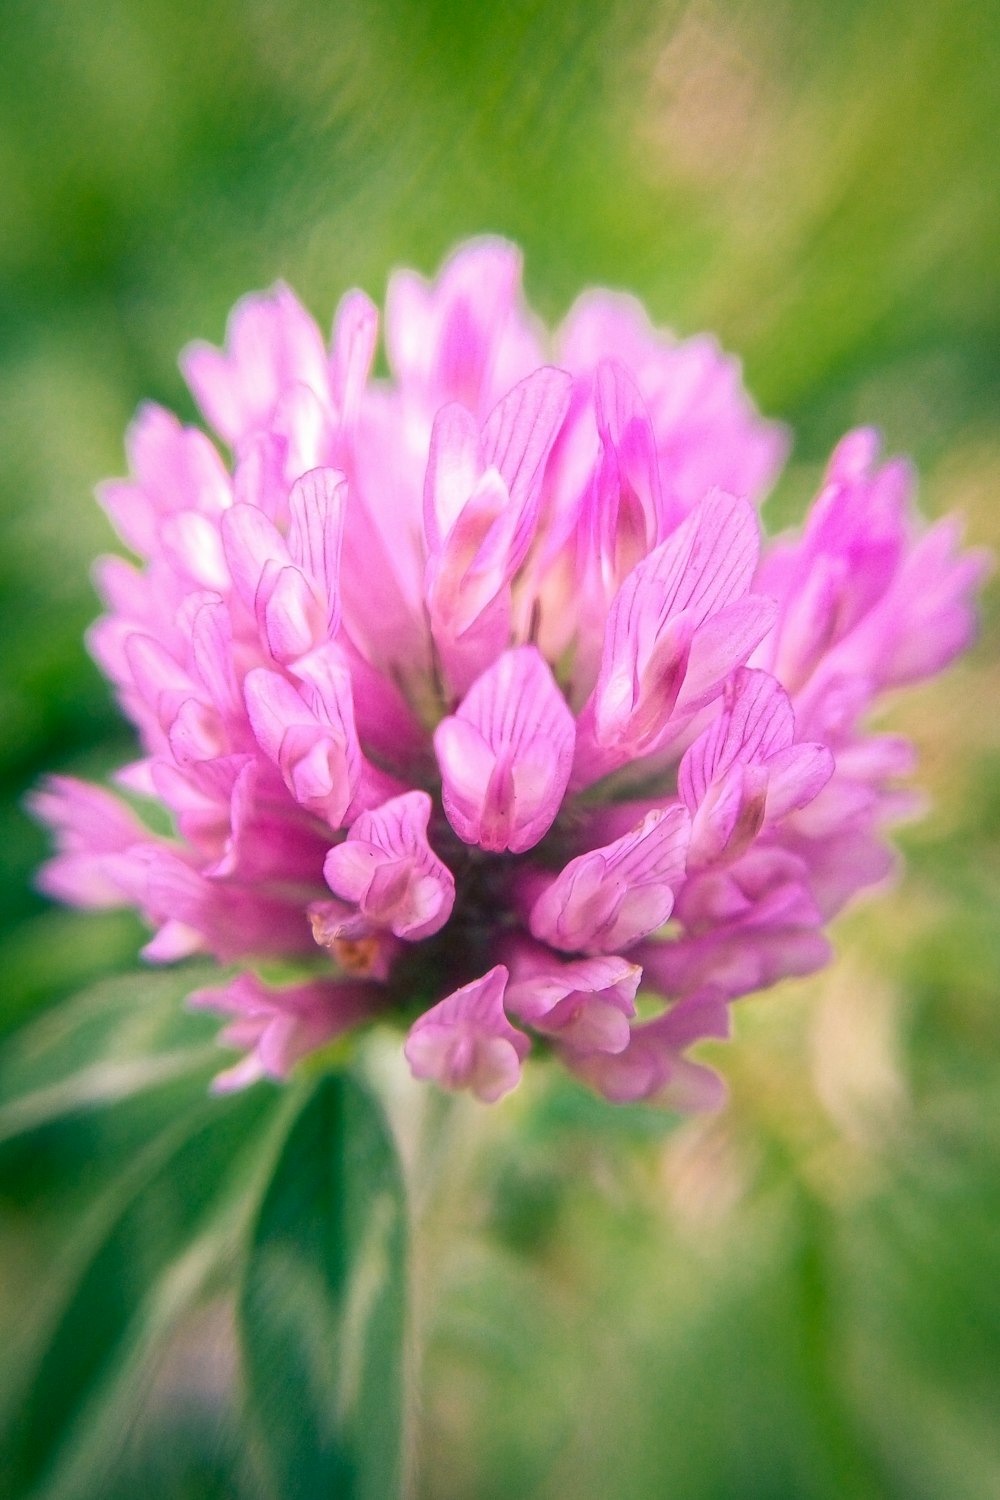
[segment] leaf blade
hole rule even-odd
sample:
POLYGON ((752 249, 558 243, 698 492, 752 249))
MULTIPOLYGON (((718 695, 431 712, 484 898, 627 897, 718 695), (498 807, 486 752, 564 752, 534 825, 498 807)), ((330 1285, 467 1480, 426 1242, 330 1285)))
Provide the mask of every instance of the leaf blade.
POLYGON ((344 1075, 323 1079, 316 1087, 290 1130, 261 1207, 240 1301, 239 1315, 248 1401, 281 1500, 332 1495, 359 1500, 387 1500, 399 1491, 402 1469, 403 1386, 406 1250, 405 1206, 402 1179, 390 1132, 374 1097, 356 1080, 344 1075))
MULTIPOLYGON (((256 1135, 272 1101, 261 1094, 209 1101, 161 1132, 135 1161, 123 1187, 110 1195, 109 1211, 99 1234, 94 1234, 49 1325, 45 1347, 19 1371, 18 1392, 6 1415, 0 1467, 13 1483, 13 1493, 34 1493, 73 1469, 122 1373, 147 1339, 151 1320, 161 1341, 169 1332, 171 1319, 157 1314, 158 1298, 174 1267, 182 1263, 222 1199, 232 1195, 234 1165, 256 1146, 256 1135)), ((179 1315, 185 1302, 175 1289, 171 1314, 179 1315)), ((189 1282, 192 1295, 198 1288, 193 1276, 189 1282)))
POLYGON ((128 974, 88 988, 24 1024, 5 1041, 0 1053, 0 1142, 10 1140, 72 1114, 106 1106, 196 1072, 208 1073, 218 1057, 211 1019, 184 1009, 183 1000, 208 971, 192 965, 166 974, 128 974))

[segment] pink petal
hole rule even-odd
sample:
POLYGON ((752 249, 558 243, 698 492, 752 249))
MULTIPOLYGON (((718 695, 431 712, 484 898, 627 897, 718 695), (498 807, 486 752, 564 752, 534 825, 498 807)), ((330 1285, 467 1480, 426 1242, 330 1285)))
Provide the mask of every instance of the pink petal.
POLYGON ((332 674, 322 697, 314 690, 311 705, 285 678, 264 669, 255 669, 247 675, 245 686, 246 704, 253 732, 262 751, 277 765, 290 792, 301 805, 325 818, 334 828, 342 822, 356 792, 360 775, 360 753, 354 726, 348 674, 332 674))
POLYGON ((434 420, 424 483, 424 522, 428 545, 432 551, 439 549, 467 501, 483 471, 478 424, 472 414, 462 405, 455 403, 441 407, 434 420))
POLYGON ((289 498, 290 523, 288 545, 292 560, 314 584, 325 607, 325 635, 328 639, 336 633, 339 621, 339 573, 345 509, 347 502, 347 486, 343 476, 335 470, 319 468, 302 475, 293 486, 289 498))
POLYGON ((337 310, 333 332, 330 365, 333 398, 343 419, 349 422, 354 420, 374 357, 378 330, 378 312, 371 300, 361 291, 353 291, 344 296, 337 310))
POLYGON ((723 858, 731 860, 741 855, 758 835, 767 817, 771 822, 811 801, 833 773, 833 757, 822 744, 794 745, 795 717, 786 693, 770 674, 745 668, 738 671, 727 686, 721 713, 683 756, 678 775, 679 794, 694 817, 688 867, 695 868, 723 858))
POLYGON ((533 904, 529 925, 534 937, 564 951, 607 953, 626 948, 666 922, 673 908, 675 891, 683 879, 691 822, 686 808, 676 805, 648 813, 637 827, 614 842, 571 861, 533 904))
POLYGON ((327 394, 329 379, 326 352, 317 327, 288 288, 280 284, 267 293, 248 296, 235 306, 227 324, 225 353, 201 342, 189 345, 181 357, 182 370, 195 397, 209 421, 226 440, 233 444, 271 417, 280 394, 298 382, 310 387, 319 394, 327 394))
POLYGON ((224 1093, 247 1085, 264 1076, 278 1079, 285 1078, 299 1059, 336 1038, 374 1014, 379 1008, 378 992, 371 986, 356 983, 319 980, 277 989, 270 988, 256 976, 245 972, 222 986, 197 990, 187 998, 190 1006, 236 1017, 236 1022, 227 1026, 220 1039, 227 1044, 251 1049, 245 1060, 216 1077, 214 1089, 224 1093))
POLYGON ((527 1037, 510 1025, 503 1010, 503 995, 509 972, 501 964, 482 977, 462 987, 422 1015, 411 1028, 403 1049, 415 1077, 431 1080, 448 1089, 468 1088, 485 1102, 494 1102, 518 1085, 522 1060, 531 1046, 527 1037))
POLYGON ((564 1044, 579 1050, 617 1052, 622 1051, 629 1041, 629 1018, 635 1014, 634 999, 642 969, 619 957, 600 957, 561 963, 543 950, 537 950, 538 955, 515 964, 505 998, 506 1010, 538 1031, 552 1036, 564 1044))
POLYGON ((723 709, 709 729, 696 740, 683 757, 678 774, 678 788, 681 798, 693 814, 712 783, 737 760, 747 763, 766 761, 771 755, 790 746, 794 733, 794 715, 787 695, 776 680, 767 673, 745 669, 737 673, 727 693, 723 709))
POLYGON ((643 1099, 688 1112, 718 1108, 725 1098, 724 1084, 708 1069, 683 1057, 684 1048, 703 1038, 726 1038, 729 1034, 729 1012, 719 992, 710 988, 677 1004, 655 1020, 633 1026, 627 1047, 618 1053, 584 1052, 566 1054, 569 1064, 587 1083, 614 1102, 629 1102, 643 1099))
POLYGON ((429 936, 445 925, 455 902, 455 884, 452 874, 431 849, 426 836, 432 804, 425 792, 414 791, 388 801, 375 810, 362 813, 352 825, 345 842, 328 851, 323 873, 332 891, 346 901, 356 903, 361 913, 374 925, 387 927, 399 937, 415 942, 429 936))
POLYGON ((485 464, 496 468, 505 482, 518 523, 513 540, 511 560, 512 571, 519 567, 528 549, 537 519, 537 496, 544 468, 569 406, 572 379, 566 372, 544 365, 516 385, 495 407, 483 429, 482 442, 485 464))
MULTIPOLYGON (((628 746, 637 751, 651 750, 663 735, 684 682, 695 637, 707 620, 745 595, 757 561, 758 523, 748 503, 717 493, 707 498, 671 536, 631 571, 612 602, 606 629, 601 665, 593 697, 594 726, 599 744, 628 746)), ((735 640, 730 669, 737 664, 745 643, 735 640)))
POLYGON ((227 562, 234 588, 248 610, 253 613, 261 579, 268 562, 287 567, 291 559, 286 543, 270 518, 254 505, 238 503, 225 513, 221 525, 221 534, 227 562))
POLYGON ((442 797, 448 819, 463 841, 497 852, 508 849, 517 854, 535 845, 550 827, 560 807, 572 764, 574 729, 573 718, 546 663, 533 646, 507 651, 475 682, 455 715, 440 722, 433 739, 443 778, 442 797))
POLYGON ((445 265, 435 284, 409 271, 396 272, 390 280, 386 303, 386 341, 391 368, 405 386, 421 391, 434 409, 449 401, 459 401, 473 411, 488 409, 490 394, 504 390, 541 363, 539 347, 520 309, 521 255, 515 245, 489 237, 461 246, 445 265))

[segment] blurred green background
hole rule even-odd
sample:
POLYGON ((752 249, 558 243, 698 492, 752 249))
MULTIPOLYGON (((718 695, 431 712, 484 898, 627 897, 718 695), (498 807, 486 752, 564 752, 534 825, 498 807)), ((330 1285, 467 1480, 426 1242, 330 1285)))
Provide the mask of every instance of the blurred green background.
MULTIPOLYGON (((176 1017, 186 978, 128 979, 141 933, 126 915, 82 916, 46 906, 29 884, 46 842, 23 814, 22 797, 45 769, 99 775, 131 755, 131 740, 81 642, 96 609, 87 568, 114 540, 89 494, 96 480, 123 470, 122 430, 144 396, 194 417, 174 361, 190 337, 219 338, 236 297, 284 276, 325 324, 344 288, 358 284, 378 299, 395 264, 432 271, 459 237, 496 230, 524 246, 528 296, 553 321, 587 283, 637 292, 658 321, 685 333, 710 328, 741 357, 758 404, 794 428, 794 457, 764 517, 773 528, 800 514, 831 445, 850 423, 874 422, 920 465, 926 513, 962 510, 975 543, 1000 544, 1000 6, 964 0, 737 0, 456 3, 452 0, 203 0, 4 0, 0 10, 0 717, 3 1088, 58 1054, 179 1057, 118 1103, 20 1121, 0 1149, 0 1362, 10 1407, 80 1260, 130 1182, 150 1199, 106 1269, 102 1295, 132 1310, 175 1249, 162 1230, 184 1220, 147 1148, 178 1120, 202 1118, 212 1026, 176 1017)), ((496 1111, 460 1105, 437 1137, 434 1176, 420 1187, 417 1299, 424 1344, 413 1471, 419 1497, 636 1497, 658 1500, 986 1500, 1000 1494, 1000 675, 994 591, 976 652, 943 682, 909 695, 888 717, 918 741, 930 814, 901 833, 906 880, 838 924, 839 964, 825 975, 742 1004, 736 1042, 718 1055, 733 1097, 720 1117, 678 1125, 644 1110, 612 1110, 542 1071, 496 1111)), ((73 1440, 106 1450, 100 1500, 259 1496, 261 1483, 241 1427, 229 1329, 232 1255, 223 1244, 189 1314, 162 1318, 166 1345, 144 1363, 141 1400, 78 1414, 73 1440)), ((24 1417, 42 1474, 62 1416, 54 1404, 24 1417)), ((227 1106, 237 1145, 254 1134, 273 1099, 227 1106)), ((227 1136, 220 1174, 244 1180, 227 1136)))

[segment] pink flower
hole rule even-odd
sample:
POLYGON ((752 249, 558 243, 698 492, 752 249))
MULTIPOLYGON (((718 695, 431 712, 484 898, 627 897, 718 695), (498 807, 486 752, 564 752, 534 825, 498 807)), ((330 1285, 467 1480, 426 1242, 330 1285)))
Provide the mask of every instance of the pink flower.
POLYGON ((465 843, 495 852, 523 852, 537 844, 551 826, 561 806, 571 770, 575 733, 572 715, 551 671, 532 645, 507 650, 475 681, 454 715, 440 720, 433 739, 441 774, 443 807, 451 826, 465 843))
POLYGON ((266 1076, 277 1079, 285 1078, 297 1059, 330 1042, 373 1014, 378 1004, 372 987, 326 980, 277 989, 268 988, 252 975, 243 975, 224 986, 199 990, 189 996, 188 1005, 234 1017, 221 1033, 221 1043, 247 1053, 237 1064, 217 1076, 213 1087, 224 1093, 266 1076))
POLYGON ((862 430, 841 442, 801 535, 766 543, 755 510, 784 455, 784 432, 760 419, 740 387, 738 366, 705 337, 681 343, 654 329, 632 299, 595 291, 579 300, 551 342, 520 300, 520 257, 511 245, 486 239, 461 248, 433 283, 403 271, 389 285, 385 337, 391 379, 372 378, 378 315, 363 293, 349 293, 336 316, 331 347, 286 286, 242 301, 232 315, 225 350, 193 345, 183 366, 203 413, 230 453, 154 406, 142 409, 127 439, 131 477, 102 486, 100 500, 138 563, 105 559, 97 575, 107 611, 89 641, 141 737, 142 757, 119 774, 123 787, 166 806, 175 836, 156 835, 112 792, 56 777, 33 800, 59 846, 40 879, 51 895, 82 905, 134 904, 154 931, 144 955, 159 963, 206 951, 247 971, 193 1001, 231 1017, 222 1039, 245 1053, 219 1087, 286 1075, 300 1057, 375 1019, 407 1023, 406 1055, 416 1076, 493 1101, 515 1087, 533 1035, 604 1096, 709 1108, 722 1096, 718 1078, 686 1053, 700 1038, 725 1036, 732 1000, 828 961, 825 920, 892 866, 883 826, 907 806, 896 781, 911 768, 909 746, 864 727, 880 693, 937 672, 969 641, 982 556, 960 552, 953 522, 920 528, 905 463, 878 464, 878 439, 862 430), (272 990, 252 967, 272 955, 311 968, 302 984, 272 990))
POLYGON ((374 928, 387 928, 400 937, 414 942, 437 933, 447 922, 455 902, 455 881, 450 871, 433 852, 426 837, 432 809, 431 797, 420 790, 390 799, 373 812, 362 813, 351 826, 344 842, 329 850, 324 865, 324 875, 333 892, 356 907, 360 916, 374 928))
POLYGON ((629 1044, 630 1020, 635 1014, 635 996, 642 973, 640 967, 618 956, 589 958, 568 962, 557 961, 546 948, 520 943, 511 961, 511 982, 506 993, 505 1006, 510 1013, 540 1033, 579 1052, 621 1053, 629 1044))
POLYGON ((494 1102, 515 1087, 520 1077, 521 1062, 530 1047, 529 1039, 510 1024, 505 1013, 503 1000, 508 971, 500 964, 480 978, 464 986, 423 1014, 410 1029, 404 1049, 415 1077, 432 1080, 449 1089, 470 1088, 483 1102, 494 1102))
POLYGON ((607 953, 630 948, 636 941, 664 925, 673 910, 675 890, 682 884, 691 831, 690 819, 684 807, 652 807, 631 831, 611 843, 574 858, 539 895, 530 912, 529 927, 534 937, 566 952, 607 953))

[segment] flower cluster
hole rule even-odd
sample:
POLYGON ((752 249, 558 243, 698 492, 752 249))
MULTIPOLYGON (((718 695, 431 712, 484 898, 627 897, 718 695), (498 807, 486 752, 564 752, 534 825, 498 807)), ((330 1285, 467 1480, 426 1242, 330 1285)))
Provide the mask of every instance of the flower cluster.
POLYGON ((687 1109, 714 1104, 720 1080, 685 1053, 697 1039, 726 1035, 730 1001, 827 961, 826 922, 852 894, 891 868, 883 827, 906 803, 896 779, 911 767, 908 743, 861 727, 881 693, 939 671, 969 640, 980 557, 960 553, 953 521, 922 529, 912 513, 908 465, 879 461, 876 435, 857 430, 839 444, 803 530, 763 548, 756 507, 784 458, 784 431, 761 420, 742 391, 738 366, 705 337, 678 342, 653 329, 633 299, 595 291, 578 300, 551 343, 521 302, 519 254, 503 241, 464 246, 433 283, 401 271, 390 282, 384 335, 391 380, 372 378, 378 315, 364 294, 349 293, 338 310, 330 347, 287 287, 244 300, 232 314, 225 349, 191 346, 182 367, 204 415, 233 456, 156 406, 142 409, 129 435, 130 478, 102 486, 101 503, 140 564, 106 558, 97 575, 107 609, 89 642, 140 734, 144 757, 119 773, 120 786, 169 809, 176 836, 156 836, 118 795, 65 778, 52 779, 34 802, 59 839, 42 881, 51 895, 83 905, 135 904, 155 931, 145 957, 164 962, 202 951, 248 967, 230 982, 191 998, 230 1017, 222 1039, 245 1054, 218 1086, 285 1074, 298 1058, 370 1019, 395 1018, 409 1027, 404 1050, 415 1075, 493 1101, 515 1086, 533 1039, 610 1100, 657 1098, 687 1109), (261 976, 269 959, 301 961, 299 983, 270 987, 261 976))

